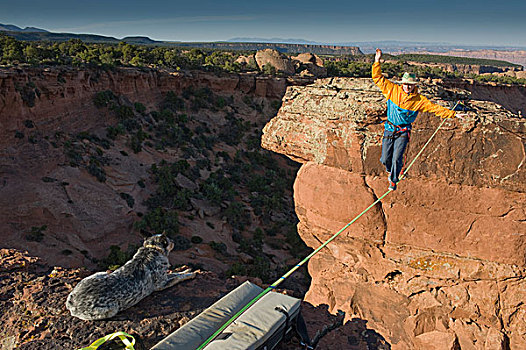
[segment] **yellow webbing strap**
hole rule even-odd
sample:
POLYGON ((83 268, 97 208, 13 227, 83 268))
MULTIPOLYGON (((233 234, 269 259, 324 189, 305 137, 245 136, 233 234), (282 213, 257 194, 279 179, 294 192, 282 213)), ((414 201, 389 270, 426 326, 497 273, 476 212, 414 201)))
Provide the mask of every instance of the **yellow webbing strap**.
POLYGON ((96 350, 100 346, 106 342, 114 339, 118 337, 124 344, 126 350, 134 350, 135 341, 134 337, 124 332, 120 331, 110 334, 98 339, 90 345, 87 347, 79 349, 80 350, 96 350), (130 338, 131 342, 127 339, 130 338))

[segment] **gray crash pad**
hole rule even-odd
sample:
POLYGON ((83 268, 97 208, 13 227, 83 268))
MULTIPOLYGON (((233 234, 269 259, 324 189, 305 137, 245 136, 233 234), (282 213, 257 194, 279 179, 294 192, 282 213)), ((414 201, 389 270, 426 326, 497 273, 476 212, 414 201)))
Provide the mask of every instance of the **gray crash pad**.
MULTIPOLYGON (((268 343, 266 349, 270 350, 277 344, 283 335, 289 328, 286 324, 288 315, 290 322, 299 314, 301 300, 278 293, 270 292, 265 295, 228 326, 221 334, 203 349, 208 350, 226 350, 257 349, 268 343)), ((254 298, 261 293, 263 289, 247 281, 222 298, 186 324, 175 331, 152 348, 152 350, 195 350, 201 345, 224 324, 254 298)))

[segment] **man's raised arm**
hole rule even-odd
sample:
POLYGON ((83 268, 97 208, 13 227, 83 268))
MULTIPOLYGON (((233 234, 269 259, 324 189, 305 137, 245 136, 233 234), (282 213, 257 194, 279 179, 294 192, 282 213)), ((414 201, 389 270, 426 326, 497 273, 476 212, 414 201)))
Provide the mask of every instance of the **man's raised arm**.
POLYGON ((383 76, 381 71, 380 64, 380 60, 382 56, 382 52, 380 49, 376 49, 375 62, 372 67, 372 78, 375 84, 381 89, 383 94, 386 95, 392 90, 395 84, 390 81, 383 76))

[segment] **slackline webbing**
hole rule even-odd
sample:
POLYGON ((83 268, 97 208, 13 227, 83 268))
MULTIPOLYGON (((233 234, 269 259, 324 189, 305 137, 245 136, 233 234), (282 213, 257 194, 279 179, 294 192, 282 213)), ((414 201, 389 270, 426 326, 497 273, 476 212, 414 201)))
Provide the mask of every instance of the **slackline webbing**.
MULTIPOLYGON (((220 334, 243 313, 255 303, 270 291, 275 288, 299 268, 306 262, 337 237, 346 229, 394 190, 389 189, 385 193, 358 215, 331 237, 281 277, 263 291, 240 310, 225 323, 203 343, 195 350, 202 350, 220 334)), ((440 124, 412 161, 405 170, 397 183, 403 179, 416 160, 422 153, 440 129, 447 119, 444 118, 440 124)), ((453 107, 453 111, 458 103, 453 107)))
MULTIPOLYGON (((389 194, 392 190, 390 189, 380 197, 341 229, 295 266, 252 300, 233 316, 202 344, 195 350, 201 350, 205 347, 233 322, 244 312, 270 291, 275 288, 299 268, 306 262, 337 237, 346 229, 389 194)), ((98 339, 89 346, 78 350, 95 350, 105 342, 118 337, 124 344, 126 350, 134 350, 135 341, 134 337, 124 332, 116 332, 98 339), (130 342, 127 338, 131 338, 131 342, 130 342)), ((434 137, 447 119, 444 119, 405 170, 397 183, 401 181, 418 158, 434 137)), ((459 102, 452 108, 455 109, 459 102)))

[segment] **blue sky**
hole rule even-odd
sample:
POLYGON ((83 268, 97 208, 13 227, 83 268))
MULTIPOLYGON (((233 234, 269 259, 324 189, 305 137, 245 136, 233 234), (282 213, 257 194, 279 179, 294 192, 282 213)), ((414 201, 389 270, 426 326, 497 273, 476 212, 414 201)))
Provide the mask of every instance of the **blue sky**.
POLYGON ((455 44, 507 46, 526 46, 526 0, 476 1, 441 0, 399 1, 389 0, 334 1, 310 0, 278 1, 272 0, 253 2, 247 0, 217 1, 185 1, 131 0, 125 1, 27 0, 15 1, 0 0, 0 23, 16 25, 20 27, 33 26, 56 32, 91 33, 121 38, 126 36, 143 35, 158 40, 187 41, 213 41, 226 40, 234 37, 297 38, 321 42, 349 42, 394 40, 405 41, 444 42, 455 44))

